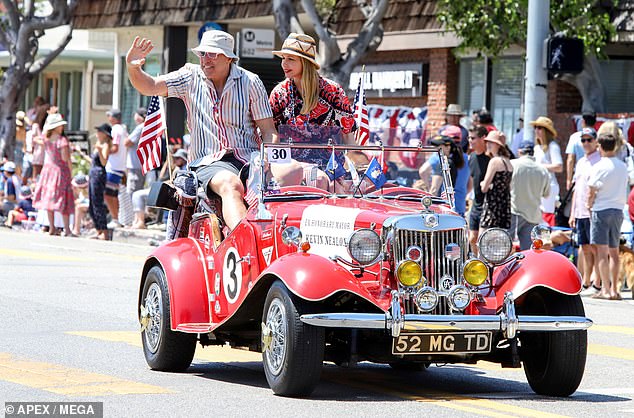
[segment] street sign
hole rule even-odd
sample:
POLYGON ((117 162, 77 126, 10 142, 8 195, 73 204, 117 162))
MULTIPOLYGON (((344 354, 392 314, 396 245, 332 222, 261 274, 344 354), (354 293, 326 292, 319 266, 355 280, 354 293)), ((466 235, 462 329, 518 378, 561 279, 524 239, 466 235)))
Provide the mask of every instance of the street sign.
POLYGON ((273 57, 272 53, 275 43, 275 34, 274 30, 264 29, 255 29, 243 28, 240 33, 240 47, 239 53, 240 57, 253 58, 261 58, 272 59, 273 57))

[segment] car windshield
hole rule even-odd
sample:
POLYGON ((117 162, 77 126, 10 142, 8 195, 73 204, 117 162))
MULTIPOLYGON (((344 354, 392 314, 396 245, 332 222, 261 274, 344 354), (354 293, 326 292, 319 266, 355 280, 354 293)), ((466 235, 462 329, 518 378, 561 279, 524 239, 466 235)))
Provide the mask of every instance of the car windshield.
POLYGON ((412 169, 399 162, 399 155, 419 161, 423 165, 426 161, 433 164, 440 170, 433 172, 441 177, 441 184, 434 196, 452 206, 453 192, 450 176, 449 162, 440 149, 432 146, 383 146, 380 140, 368 145, 345 144, 340 128, 333 127, 281 125, 278 129, 280 142, 274 144, 268 143, 262 145, 260 152, 252 153, 249 168, 249 176, 247 182, 248 194, 260 197, 263 202, 285 198, 309 198, 313 196, 335 195, 345 197, 370 198, 384 196, 388 198, 405 198, 410 197, 420 199, 421 194, 401 186, 414 186, 420 190, 429 191, 414 184, 418 177, 418 169, 412 169))

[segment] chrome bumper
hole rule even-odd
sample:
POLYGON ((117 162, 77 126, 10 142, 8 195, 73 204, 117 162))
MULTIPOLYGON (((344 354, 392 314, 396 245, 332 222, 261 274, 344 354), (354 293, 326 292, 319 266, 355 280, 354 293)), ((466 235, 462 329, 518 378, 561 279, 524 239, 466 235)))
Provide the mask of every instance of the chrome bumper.
POLYGON ((450 331, 455 330, 478 331, 502 331, 506 338, 514 338, 518 331, 559 331, 582 330, 588 329, 594 323, 589 318, 574 316, 516 316, 513 296, 511 292, 505 294, 503 310, 499 315, 450 315, 402 314, 398 292, 393 292, 391 308, 384 314, 342 313, 329 313, 301 315, 300 320, 309 325, 325 327, 369 329, 390 329, 393 337, 398 337, 401 331, 450 331))

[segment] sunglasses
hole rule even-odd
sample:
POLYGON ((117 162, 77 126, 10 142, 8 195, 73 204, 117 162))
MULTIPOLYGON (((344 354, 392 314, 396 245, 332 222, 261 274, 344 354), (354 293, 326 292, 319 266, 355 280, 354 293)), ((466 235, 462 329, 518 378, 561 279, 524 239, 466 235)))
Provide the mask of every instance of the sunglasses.
POLYGON ((594 138, 582 138, 580 139, 581 143, 589 143, 594 141, 594 138))
POLYGON ((534 129, 537 130, 541 130, 545 129, 544 127, 540 126, 535 126, 534 129))
POLYGON ((223 55, 221 53, 205 52, 193 50, 194 54, 201 58, 216 59, 219 55, 223 55))

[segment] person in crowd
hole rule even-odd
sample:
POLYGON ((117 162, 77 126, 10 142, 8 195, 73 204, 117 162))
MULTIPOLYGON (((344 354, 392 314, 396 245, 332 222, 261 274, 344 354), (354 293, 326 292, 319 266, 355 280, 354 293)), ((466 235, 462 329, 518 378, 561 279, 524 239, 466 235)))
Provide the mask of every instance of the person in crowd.
POLYGON ((511 145, 508 147, 513 155, 518 156, 519 152, 520 145, 522 145, 524 141, 523 139, 524 133, 524 120, 522 115, 518 119, 518 127, 512 139, 511 145))
MULTIPOLYGON (((146 225, 145 220, 147 199, 151 189, 152 188, 148 187, 137 191, 132 195, 132 200, 135 218, 132 228, 135 229, 145 229, 146 225)), ((175 172, 186 170, 187 166, 188 156, 187 152, 182 148, 177 150, 174 154, 170 154, 173 158, 173 164, 175 172)), ((169 164, 165 163, 163 166, 158 178, 164 180, 169 178, 168 168, 169 164)))
POLYGON ((525 141, 518 148, 519 157, 510 161, 513 168, 510 188, 511 198, 511 236, 517 236, 520 244, 520 250, 530 249, 532 243, 531 234, 532 228, 541 222, 540 199, 550 194, 550 177, 548 171, 541 165, 535 162, 533 155, 534 145, 532 141, 525 141))
MULTIPOLYGON (((433 145, 439 147, 443 154, 448 160, 452 184, 455 184, 458 173, 459 165, 461 169, 465 164, 463 154, 461 150, 451 137, 444 135, 437 135, 429 141, 433 145)), ((439 154, 434 153, 422 166, 419 171, 419 175, 425 185, 427 185, 427 180, 431 177, 431 181, 426 189, 433 195, 439 196, 443 187, 443 174, 439 154)))
POLYGON ((27 115, 32 122, 31 128, 32 154, 32 166, 33 170, 32 175, 33 180, 38 178, 43 166, 45 157, 44 140, 42 133, 42 128, 49 114, 54 114, 56 109, 51 110, 51 106, 42 98, 39 95, 34 101, 34 113, 29 111, 34 117, 27 115))
POLYGON ((510 154, 506 145, 506 138, 503 132, 493 130, 489 132, 485 139, 487 147, 487 151, 491 158, 487 168, 486 174, 480 184, 481 189, 484 194, 484 201, 482 209, 482 216, 480 222, 480 234, 485 230, 490 228, 497 227, 508 230, 511 226, 511 202, 510 187, 513 171, 513 167, 510 162, 509 158, 510 154))
POLYGON ((466 210, 467 190, 470 177, 470 171, 467 163, 468 156, 465 150, 469 149, 468 136, 466 137, 467 141, 466 147, 462 145, 462 127, 458 127, 453 125, 448 125, 441 133, 453 139, 455 147, 454 146, 451 151, 450 165, 454 165, 457 170, 455 180, 453 183, 455 204, 457 213, 464 217, 466 210), (461 157, 458 153, 462 154, 461 157))
MULTIPOLYGON (((627 168, 629 183, 630 185, 634 184, 634 149, 625 139, 622 131, 615 121, 605 121, 599 128, 597 134, 598 136, 605 135, 611 135, 617 138, 616 153, 616 157, 625 163, 627 168)), ((629 188, 627 188, 625 193, 629 193, 629 188)))
POLYGON ((593 112, 585 112, 582 114, 581 125, 581 130, 574 133, 569 137, 569 140, 565 150, 566 158, 566 186, 568 191, 572 186, 576 164, 585 154, 585 148, 580 140, 584 129, 586 128, 590 128, 594 129, 596 122, 596 114, 593 112))
POLYGON ((146 107, 139 107, 133 115, 136 126, 128 136, 124 142, 127 150, 126 167, 126 186, 127 192, 131 197, 135 191, 140 190, 144 188, 145 178, 142 171, 141 164, 136 152, 141 135, 147 111, 146 107))
POLYGON ((2 205, 0 208, 1 215, 6 216, 12 210, 13 210, 18 203, 20 187, 22 186, 20 179, 16 174, 16 164, 12 161, 7 161, 1 166, 2 173, 1 177, 3 178, 2 186, 2 205))
MULTIPOLYGON (((345 143, 355 143, 351 133, 356 129, 353 111, 343 88, 333 81, 320 76, 318 71, 320 67, 316 59, 316 41, 311 37, 304 34, 291 33, 284 42, 281 49, 272 53, 281 59, 281 66, 286 78, 275 87, 269 97, 275 125, 279 129, 280 125, 293 125, 301 128, 315 126, 331 126, 340 128, 345 143)), ((330 182, 324 170, 330 155, 327 150, 302 150, 302 163, 322 161, 316 182, 316 186, 325 189, 329 188, 330 182)), ((307 176, 310 171, 307 164, 302 164, 306 169, 307 176)))
POLYGON ((575 185, 570 212, 569 224, 577 233, 577 241, 581 250, 578 259, 578 267, 583 277, 583 285, 582 296, 593 295, 599 291, 601 285, 597 275, 591 286, 593 272, 595 268, 596 249, 590 242, 591 220, 591 214, 586 205, 588 194, 588 180, 596 164, 600 161, 601 157, 596 139, 596 131, 590 127, 584 127, 581 132, 580 141, 584 151, 584 156, 577 160, 572 181, 575 185))
POLYGON ((16 120, 15 118, 16 126, 15 137, 14 162, 16 163, 17 173, 20 178, 23 179, 23 171, 25 151, 25 146, 27 129, 30 125, 26 119, 26 115, 24 111, 17 111, 16 114, 16 120))
POLYGON ((444 131, 449 127, 453 126, 460 129, 460 139, 459 144, 463 152, 467 153, 469 149, 468 130, 461 125, 460 122, 461 119, 465 114, 459 104, 449 104, 446 110, 445 117, 446 124, 439 129, 438 133, 442 135, 447 135, 444 131))
POLYGON ((563 170, 563 162, 561 154, 561 150, 556 140, 557 132, 554 127, 551 119, 541 116, 530 123, 535 128, 535 137, 536 141, 534 154, 536 162, 543 165, 549 171, 551 179, 551 192, 549 196, 541 200, 543 220, 550 226, 555 226, 555 211, 559 195, 559 184, 554 173, 561 173, 563 170))
POLYGON ((480 187, 481 183, 485 176, 491 158, 487 153, 487 146, 485 140, 488 133, 486 127, 480 126, 472 126, 469 132, 469 139, 472 152, 469 157, 469 162, 470 178, 468 186, 468 191, 474 190, 474 199, 471 205, 468 219, 469 221, 469 239, 472 252, 477 255, 477 244, 484 201, 484 193, 480 187))
POLYGON ((73 229, 73 233, 77 236, 81 236, 82 226, 85 222, 86 216, 89 210, 89 196, 87 195, 87 191, 89 184, 89 179, 85 174, 81 173, 74 176, 71 182, 73 189, 73 193, 75 197, 75 212, 73 229))
POLYGON ((111 126, 111 146, 106 167, 106 177, 105 202, 112 217, 112 221, 109 227, 114 228, 122 226, 122 224, 119 220, 119 200, 120 186, 125 175, 126 167, 127 150, 125 143, 128 135, 126 126, 121 123, 121 110, 114 108, 105 113, 111 126))
POLYGON ((46 156, 43 168, 35 189, 33 204, 35 208, 47 211, 49 226, 49 234, 58 235, 54 220, 54 213, 59 212, 62 216, 65 236, 73 236, 69 221, 70 215, 74 213, 74 198, 71 185, 71 178, 72 162, 70 158, 70 149, 68 140, 63 135, 64 127, 67 123, 58 112, 49 115, 43 128, 46 156))
POLYGON ((628 183, 627 166, 616 156, 619 139, 613 135, 600 133, 598 139, 601 158, 594 166, 588 181, 589 188, 587 206, 591 213, 591 227, 590 242, 596 247, 596 272, 601 282, 601 290, 592 298, 617 300, 621 299, 617 286, 619 270, 619 250, 620 232, 623 219, 623 209, 626 202, 626 196, 625 192, 628 183))
POLYGON ((186 64, 178 70, 158 77, 147 74, 142 67, 147 56, 154 47, 149 39, 136 37, 126 56, 127 71, 131 83, 141 94, 177 97, 183 101, 187 109, 187 124, 191 137, 189 165, 196 173, 205 190, 221 196, 224 219, 230 229, 235 228, 247 213, 244 201, 244 188, 239 176, 239 171, 262 141, 269 142, 277 141, 275 127, 266 91, 263 84, 258 76, 236 65, 239 58, 233 51, 234 38, 224 31, 212 30, 204 33, 199 44, 193 51, 199 58, 199 64, 186 64))
POLYGON ((105 123, 95 127, 97 139, 92 156, 87 158, 91 160, 91 167, 89 173, 89 206, 88 210, 97 234, 92 238, 103 240, 108 240, 107 219, 108 210, 104 200, 107 177, 105 168, 108 160, 109 153, 112 147, 111 126, 105 123))
POLYGON ((497 131, 497 129, 495 125, 491 114, 487 109, 483 108, 478 113, 478 125, 486 128, 487 132, 496 131, 497 131))
POLYGON ((20 199, 16 208, 10 211, 9 211, 6 222, 4 224, 5 226, 10 227, 17 223, 20 223, 28 219, 29 212, 34 212, 35 210, 32 203, 32 191, 29 186, 23 185, 20 190, 20 199))

